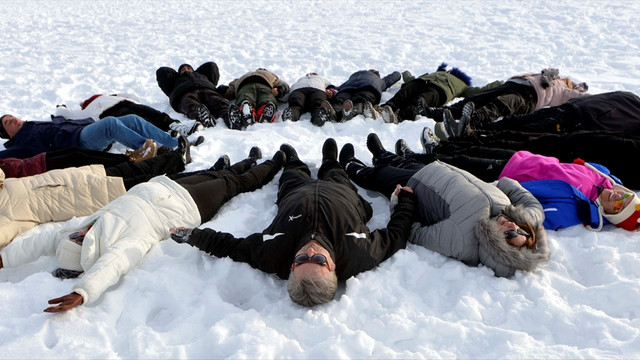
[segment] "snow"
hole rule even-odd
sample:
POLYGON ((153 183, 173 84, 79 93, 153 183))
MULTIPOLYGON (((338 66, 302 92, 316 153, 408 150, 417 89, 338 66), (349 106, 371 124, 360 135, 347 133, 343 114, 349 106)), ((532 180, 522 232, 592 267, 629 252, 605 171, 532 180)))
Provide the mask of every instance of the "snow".
MULTIPOLYGON (((49 299, 67 294, 76 280, 58 280, 49 274, 56 267, 54 258, 44 258, 18 268, 0 270, 0 358, 636 358, 640 357, 640 236, 610 227, 597 234, 578 226, 549 233, 551 260, 532 273, 518 272, 511 279, 497 278, 489 268, 473 268, 412 244, 373 270, 349 279, 332 302, 309 310, 291 303, 282 280, 231 260, 215 258, 186 245, 165 240, 153 248, 140 264, 94 303, 59 314, 42 313, 49 299)), ((64 1, 4 0, 0 20, 0 111, 30 120, 47 120, 57 104, 74 105, 94 93, 127 93, 181 120, 155 82, 155 70, 161 66, 175 67, 186 61, 195 66, 212 59, 220 66, 222 84, 261 66, 275 72, 290 84, 312 70, 338 85, 356 70, 374 68, 382 74, 409 69, 415 75, 433 71, 443 61, 463 69, 477 85, 550 66, 589 84, 591 93, 625 90, 640 94, 640 3, 631 1, 365 1, 64 1)), ((316 174, 321 158, 321 146, 327 137, 335 138, 339 146, 352 141, 358 157, 371 163, 364 139, 375 131, 389 150, 398 138, 405 138, 414 149, 420 149, 419 135, 423 127, 435 124, 426 118, 394 125, 359 117, 343 124, 310 125, 308 113, 297 123, 256 124, 243 132, 228 130, 222 125, 202 131, 207 141, 192 150, 193 162, 187 170, 209 167, 225 152, 234 162, 246 157, 251 146, 259 145, 267 159, 284 143, 291 143, 316 174)), ((242 236, 263 230, 275 215, 276 179, 262 189, 233 198, 212 221, 201 225, 242 236)), ((389 217, 388 202, 380 195, 360 189, 364 197, 373 203, 374 213, 369 228, 384 227, 389 217)), ((78 218, 64 223, 44 224, 24 234, 20 238, 64 227, 78 218)), ((383 103, 397 91, 399 83, 383 95, 383 103)))

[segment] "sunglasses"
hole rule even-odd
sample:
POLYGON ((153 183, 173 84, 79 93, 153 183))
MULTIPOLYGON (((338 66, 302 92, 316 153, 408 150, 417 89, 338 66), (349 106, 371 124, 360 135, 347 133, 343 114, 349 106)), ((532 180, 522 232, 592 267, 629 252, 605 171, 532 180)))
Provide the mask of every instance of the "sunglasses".
POLYGON ((504 237, 505 235, 506 240, 510 240, 520 235, 522 235, 529 238, 530 234, 524 230, 520 228, 519 228, 515 230, 509 230, 504 232, 504 237))
POLYGON ((620 195, 623 197, 619 200, 616 200, 614 203, 614 213, 619 213, 623 208, 624 204, 626 200, 634 195, 635 194, 628 192, 626 192, 620 195))
POLYGON ((294 258, 292 268, 292 272, 297 265, 308 263, 312 263, 327 267, 328 270, 331 271, 331 269, 327 259, 324 255, 320 254, 316 254, 310 257, 306 254, 300 254, 294 258))

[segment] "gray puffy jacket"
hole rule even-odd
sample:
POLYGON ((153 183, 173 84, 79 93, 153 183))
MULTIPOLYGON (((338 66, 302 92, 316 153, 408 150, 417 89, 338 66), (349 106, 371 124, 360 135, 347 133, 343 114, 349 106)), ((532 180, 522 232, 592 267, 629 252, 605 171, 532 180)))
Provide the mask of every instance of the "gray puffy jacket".
POLYGON ((496 276, 508 277, 514 274, 516 270, 530 271, 549 258, 549 253, 546 232, 542 226, 544 219, 543 209, 537 199, 517 182, 508 178, 503 178, 495 184, 484 182, 468 172, 437 161, 424 167, 409 180, 408 185, 412 187, 417 198, 420 223, 414 223, 409 241, 445 255, 459 260, 470 266, 476 266, 481 263, 493 270, 496 276), (526 223, 536 230, 537 247, 533 249, 515 247, 506 243, 503 233, 498 229, 495 219, 501 212, 517 223, 526 223))

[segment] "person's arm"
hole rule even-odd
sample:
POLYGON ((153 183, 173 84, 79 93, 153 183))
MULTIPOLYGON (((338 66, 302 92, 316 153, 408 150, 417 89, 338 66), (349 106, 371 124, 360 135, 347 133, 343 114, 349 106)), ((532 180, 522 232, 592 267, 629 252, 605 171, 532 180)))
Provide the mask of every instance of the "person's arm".
POLYGON ((158 85, 161 89, 165 95, 169 97, 175 86, 175 82, 179 76, 176 70, 168 67, 161 67, 156 70, 156 78, 158 85))
POLYGON ((217 64, 214 62, 205 62, 196 69, 195 72, 205 75, 210 82, 215 86, 217 86, 219 79, 219 70, 217 64))
MULTIPOLYGON (((3 267, 10 268, 29 263, 34 261, 43 256, 54 256, 59 242, 58 231, 44 231, 35 235, 15 240, 10 243, 0 251, 3 261, 3 267)), ((1 231, 5 230, 4 226, 1 231)))
POLYGON ((282 101, 283 97, 287 94, 288 94, 290 89, 289 85, 285 82, 279 79, 278 80, 273 88, 274 90, 274 94, 278 99, 282 101))
POLYGON ((396 71, 394 71, 394 72, 386 76, 382 79, 384 83, 384 87, 382 90, 384 91, 400 80, 402 77, 400 72, 396 71))
POLYGON ((509 197, 510 200, 513 205, 521 205, 527 213, 534 217, 536 224, 542 224, 545 216, 543 208, 539 201, 534 197, 532 193, 527 190, 520 184, 516 181, 507 177, 503 177, 498 182, 496 186, 509 197))
POLYGON ((411 227, 415 220, 415 214, 417 210, 416 200, 410 187, 401 187, 398 185, 394 194, 397 194, 398 199, 398 203, 395 207, 386 228, 374 230, 371 234, 372 240, 372 247, 385 250, 379 254, 381 255, 377 262, 382 262, 391 256, 399 250, 405 248, 411 229, 411 227))

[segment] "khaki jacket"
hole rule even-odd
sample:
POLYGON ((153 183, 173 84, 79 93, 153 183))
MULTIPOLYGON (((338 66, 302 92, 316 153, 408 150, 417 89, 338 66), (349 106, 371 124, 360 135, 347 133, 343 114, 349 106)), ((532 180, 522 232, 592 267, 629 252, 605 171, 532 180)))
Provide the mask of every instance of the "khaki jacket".
POLYGON ((5 246, 18 235, 39 224, 50 222, 66 221, 75 216, 86 216, 93 213, 114 199, 126 193, 122 179, 118 177, 107 177, 103 165, 92 165, 75 168, 55 170, 29 177, 5 179, 5 174, 0 169, 0 248, 5 246))

